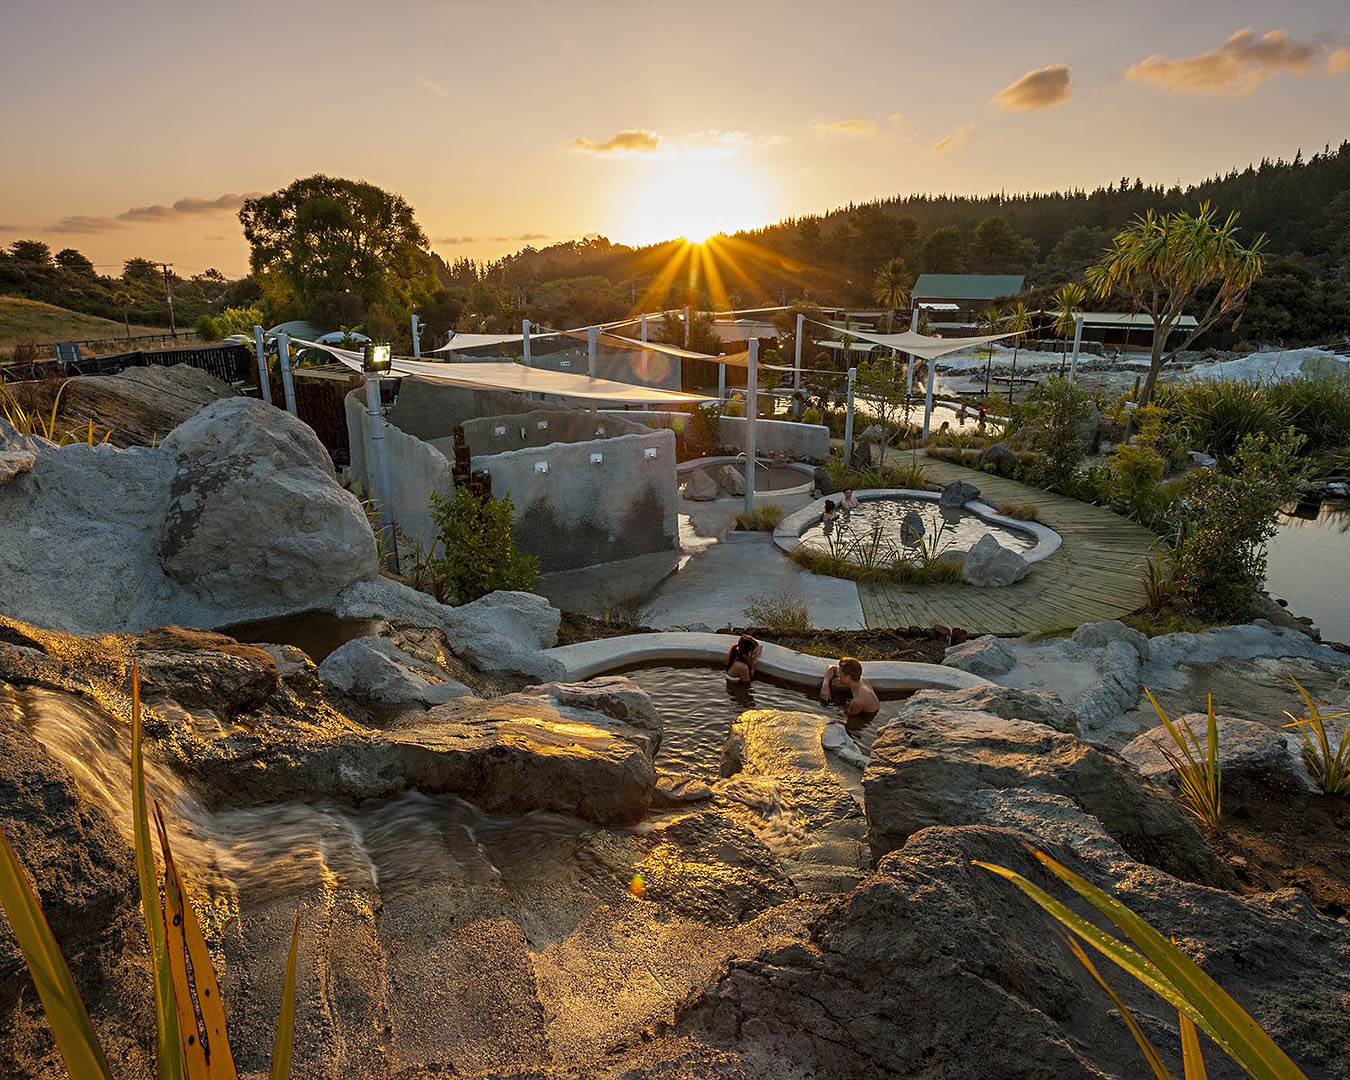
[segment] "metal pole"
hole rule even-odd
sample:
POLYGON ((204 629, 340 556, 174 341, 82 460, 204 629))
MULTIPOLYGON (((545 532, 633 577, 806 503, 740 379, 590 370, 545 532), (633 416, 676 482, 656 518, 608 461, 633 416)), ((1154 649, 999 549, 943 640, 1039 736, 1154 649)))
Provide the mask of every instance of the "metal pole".
POLYGON ((850 463, 852 458, 854 423, 855 414, 854 401, 856 378, 856 368, 850 366, 847 373, 847 383, 846 412, 844 438, 844 460, 846 465, 850 463))
MULTIPOLYGON (((598 328, 592 325, 588 330, 588 374, 593 381, 596 377, 597 357, 597 346, 598 328)), ((598 402, 593 399, 591 403, 593 414, 598 410, 598 402)))
POLYGON ((691 340, 691 308, 687 305, 684 310, 684 348, 689 349, 691 340))
POLYGON ((420 328, 419 324, 420 320, 416 314, 410 314, 412 348, 413 358, 420 359, 420 328))
POLYGON ((262 326, 254 325, 254 337, 256 354, 259 372, 259 382, 262 399, 267 404, 272 404, 270 382, 265 356, 264 332, 262 326))
POLYGON ((386 552, 386 569, 394 573, 399 571, 390 477, 385 442, 384 420, 379 373, 368 373, 364 376, 367 405, 367 431, 369 446, 367 477, 374 497, 380 507, 381 527, 384 536, 386 552))
POLYGON ((746 401, 746 467, 744 512, 748 517, 754 513, 754 506, 757 402, 757 380, 758 338, 749 338, 748 345, 747 388, 746 401))
POLYGON ((793 399, 793 414, 795 418, 800 419, 802 411, 802 403, 800 395, 801 381, 802 348, 803 344, 805 316, 799 313, 796 318, 796 326, 793 385, 794 394, 793 399))
POLYGON ((166 291, 166 297, 171 327, 171 333, 176 339, 176 326, 174 314, 173 299, 171 283, 171 279, 169 273, 169 264, 162 264, 166 291))
MULTIPOLYGON (((644 385, 649 385, 649 352, 644 349, 641 355, 641 380, 644 385)), ((648 339, 648 315, 644 312, 641 317, 641 341, 645 343, 648 339)), ((643 404, 642 411, 649 411, 649 405, 643 404)))
POLYGON ((718 363, 718 395, 719 401, 725 401, 726 397, 726 363, 718 363))
POLYGON ((289 351, 290 344, 288 334, 283 331, 277 334, 278 353, 286 407, 286 411, 298 416, 291 370, 289 351))
POLYGON ((1079 354, 1084 323, 1084 317, 1082 313, 1075 315, 1075 330, 1072 357, 1070 371, 1070 377, 1072 381, 1076 382, 1076 370, 1079 354))
POLYGON ((531 323, 529 319, 522 319, 523 356, 522 358, 524 366, 531 366, 532 361, 531 348, 531 323))
MULTIPOLYGON (((915 358, 913 354, 907 354, 909 358, 907 365, 907 387, 906 394, 907 398, 913 394, 913 374, 915 358)), ((912 311, 911 328, 911 333, 917 333, 920 311, 917 307, 912 311)))
POLYGON ((936 364, 935 358, 929 357, 927 361, 927 380, 925 402, 925 408, 923 428, 923 438, 929 438, 934 401, 936 364))

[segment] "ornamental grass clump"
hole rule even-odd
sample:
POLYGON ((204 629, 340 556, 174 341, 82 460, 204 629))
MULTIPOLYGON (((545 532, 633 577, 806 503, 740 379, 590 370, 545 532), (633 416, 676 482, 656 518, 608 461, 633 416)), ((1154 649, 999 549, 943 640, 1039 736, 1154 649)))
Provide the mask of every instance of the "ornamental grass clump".
POLYGON ((1314 779, 1326 794, 1350 797, 1350 711, 1323 715, 1314 701, 1302 685, 1294 678, 1294 683, 1305 703, 1308 713, 1307 717, 1299 718, 1285 710, 1291 722, 1283 726, 1294 730, 1301 740, 1304 759, 1314 779), (1339 738, 1334 744, 1326 729, 1326 720, 1345 720, 1339 738))
POLYGON ((1184 718, 1173 721, 1146 688, 1146 694, 1172 743, 1170 747, 1155 740, 1156 745, 1178 777, 1183 803, 1190 814, 1205 828, 1218 833, 1221 814, 1221 770, 1218 758, 1218 742, 1217 723, 1211 694, 1208 699, 1206 740, 1203 745, 1184 718))
MULTIPOLYGON (((142 910, 148 937, 155 1002, 157 1080, 238 1080, 216 971, 191 902, 173 858, 162 813, 156 803, 154 817, 164 868, 162 880, 157 871, 150 834, 142 754, 142 724, 137 667, 132 663, 132 750, 131 754, 134 848, 142 910)), ((71 1080, 112 1080, 113 1075, 92 1023, 33 889, 6 836, 0 832, 0 901, 31 975, 71 1080)), ((280 1012, 275 1036, 269 1080, 286 1080, 290 1073, 294 1019, 295 976, 300 920, 297 912, 288 958, 280 1012)))
POLYGON ((1106 919, 1123 935, 1119 938, 1078 914, 1016 871, 977 860, 973 863, 1011 882, 1077 939, 1070 949, 1092 978, 1107 992, 1157 1080, 1171 1080, 1172 1074, 1134 1017, 1087 958, 1080 942, 1093 948, 1177 1010, 1185 1080, 1201 1080, 1207 1075, 1197 1030, 1204 1033, 1249 1076, 1261 1080, 1307 1080, 1305 1075, 1246 1011, 1178 947, 1122 903, 1041 851, 1027 848, 1031 855, 1106 919))

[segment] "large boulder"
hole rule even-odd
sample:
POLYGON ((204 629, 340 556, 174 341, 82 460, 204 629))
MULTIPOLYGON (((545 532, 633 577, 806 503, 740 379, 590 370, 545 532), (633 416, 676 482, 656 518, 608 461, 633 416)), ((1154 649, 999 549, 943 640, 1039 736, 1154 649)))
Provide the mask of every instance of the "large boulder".
POLYGON ((384 638, 367 636, 347 642, 334 651, 319 665, 318 674, 322 682, 356 699, 365 701, 382 710, 397 710, 420 706, 426 708, 472 693, 471 689, 458 681, 444 677, 434 678, 425 665, 384 638))
MULTIPOLYGON (((1056 939, 1043 912, 1013 885, 976 865, 976 860, 1017 870, 1066 902, 1073 896, 1034 861, 1022 845, 1031 842, 1114 894, 1203 963, 1206 972, 1245 1006, 1309 1077, 1350 1077, 1350 1031, 1340 1017, 1350 988, 1345 929, 1319 916, 1295 889, 1246 898, 1186 883, 1130 860, 1100 833, 1086 855, 1035 832, 991 827, 934 827, 917 834, 850 895, 833 905, 811 926, 807 940, 775 943, 756 956, 734 959, 676 1014, 675 1031, 739 1055, 750 1076, 784 1078, 949 1080, 953 1078, 1095 1080, 1149 1076, 1148 1068, 1111 1002, 1056 939)), ((1181 1076, 1175 1010, 1131 978, 1096 957, 1099 968, 1158 1047, 1173 1075, 1181 1076)), ((1212 1044, 1205 1043, 1210 1076, 1241 1076, 1212 1044)))
MULTIPOLYGON (((1218 761, 1224 788, 1254 784, 1297 793, 1316 793, 1321 790, 1313 779, 1303 758, 1301 742, 1294 733, 1274 728, 1262 723, 1223 715, 1215 715, 1218 744, 1218 761)), ((1180 780, 1164 753, 1164 749, 1179 753, 1164 726, 1160 725, 1139 736, 1120 750, 1121 756, 1136 766, 1147 780, 1180 791, 1180 780)), ((1200 713, 1188 713, 1174 719, 1175 724, 1189 728, 1203 746, 1207 737, 1208 716, 1200 713)))
POLYGON ((745 492, 745 479, 741 472, 729 464, 718 469, 715 475, 716 482, 725 493, 732 496, 743 496, 745 492))
POLYGON ((864 780, 870 849, 875 860, 904 846, 913 834, 932 825, 974 825, 989 821, 985 793, 1014 791, 1067 797, 1126 850, 1182 878, 1209 883, 1227 883, 1231 880, 1176 800, 1143 780, 1134 766, 1113 754, 1045 724, 1017 716, 1032 702, 1009 698, 997 688, 982 688, 987 696, 982 709, 949 693, 930 691, 914 696, 876 736, 864 780))
POLYGON ((225 716, 248 712, 261 707, 279 688, 280 676, 276 661, 268 652, 254 646, 241 644, 223 635, 177 627, 164 627, 143 633, 136 641, 133 653, 138 663, 141 694, 148 702, 166 696, 184 707, 207 709, 225 716))
POLYGON ((947 649, 942 663, 980 676, 990 678, 1008 673, 1016 664, 1016 655, 997 636, 985 635, 947 649))
POLYGON ((109 441, 118 446, 151 446, 206 406, 218 400, 237 397, 237 391, 227 383, 204 371, 185 364, 170 366, 151 365, 127 369, 116 375, 74 377, 62 383, 60 407, 63 422, 73 428, 90 422, 109 429, 109 441))
POLYGON ((939 507, 945 510, 960 510, 966 502, 979 498, 980 490, 972 485, 963 481, 954 481, 943 488, 938 501, 939 507))
POLYGON ((378 571, 374 536, 360 501, 335 482, 330 456, 311 429, 290 414, 249 398, 230 398, 213 403, 172 432, 161 446, 179 461, 164 528, 162 558, 164 569, 176 580, 221 610, 237 612, 240 619, 322 607, 350 583, 374 577, 378 571))
POLYGON ((686 499, 694 501, 713 501, 721 494, 718 484, 704 469, 696 468, 688 473, 681 488, 681 496, 686 499))
POLYGON ((1001 475, 1010 476, 1014 474, 1019 464, 1018 456, 1008 443, 1000 441, 989 446, 980 455, 979 464, 982 469, 988 469, 1001 475))
POLYGON ((1030 573, 1030 564, 1018 553, 1002 546, 992 534, 986 534, 971 548, 963 563, 961 577, 966 583, 980 587, 1001 587, 1011 585, 1024 578, 1030 573))

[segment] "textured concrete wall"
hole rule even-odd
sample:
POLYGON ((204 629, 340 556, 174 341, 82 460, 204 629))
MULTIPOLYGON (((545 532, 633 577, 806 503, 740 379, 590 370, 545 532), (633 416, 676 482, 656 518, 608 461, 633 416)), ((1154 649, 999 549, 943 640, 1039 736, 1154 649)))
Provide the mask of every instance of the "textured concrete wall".
MULTIPOLYGON (((826 460, 830 455, 829 430, 826 426, 760 419, 756 425, 756 457, 772 455, 781 456, 797 461, 814 462, 826 460)), ((728 452, 743 452, 745 448, 746 418, 724 416, 720 419, 718 449, 728 452)), ((629 419, 642 421, 653 427, 669 428, 673 422, 684 423, 689 414, 655 411, 647 412, 632 411, 621 414, 629 419)))
POLYGON ((450 437, 453 428, 475 418, 517 414, 525 408, 543 411, 580 412, 572 406, 532 402, 525 404, 521 394, 502 391, 479 390, 457 387, 413 377, 405 377, 401 383, 398 403, 387 412, 387 419, 408 434, 427 440, 450 437))
POLYGON ((540 447, 556 443, 568 443, 588 441, 626 434, 642 434, 649 430, 647 426, 613 413, 594 414, 589 411, 534 410, 505 416, 484 417, 466 421, 462 424, 472 455, 484 455, 531 447, 540 447))
POLYGON ((491 472, 494 496, 509 492, 515 507, 515 537, 522 551, 538 556, 542 573, 596 564, 678 548, 677 490, 673 431, 656 431, 578 443, 562 443, 473 457, 471 466, 491 472), (539 462, 547 463, 548 472, 536 471, 539 462), (593 454, 603 455, 602 462, 591 462, 593 454))

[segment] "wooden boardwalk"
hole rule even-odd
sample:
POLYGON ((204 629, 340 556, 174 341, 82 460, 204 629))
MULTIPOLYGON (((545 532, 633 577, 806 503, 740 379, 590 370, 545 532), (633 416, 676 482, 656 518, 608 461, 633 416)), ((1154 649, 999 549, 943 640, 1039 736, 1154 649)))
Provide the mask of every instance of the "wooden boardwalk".
POLYGON ((915 586, 859 583, 858 589, 868 627, 886 627, 939 624, 967 629, 971 634, 1013 635, 1072 627, 1087 622, 1113 619, 1140 609, 1145 601, 1142 579, 1148 557, 1158 538, 1146 528, 1113 512, 1031 486, 930 458, 925 461, 930 479, 943 485, 961 479, 981 489, 983 500, 995 506, 1007 502, 1036 504, 1041 522, 1060 533, 1064 544, 1054 555, 1033 565, 1030 574, 1018 584, 1002 588, 981 588, 960 584, 915 586))

